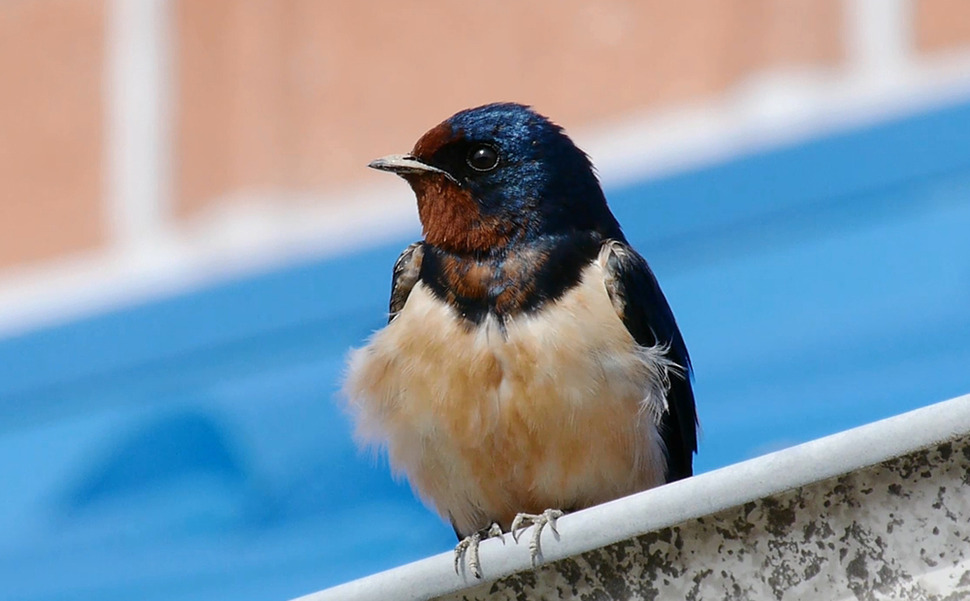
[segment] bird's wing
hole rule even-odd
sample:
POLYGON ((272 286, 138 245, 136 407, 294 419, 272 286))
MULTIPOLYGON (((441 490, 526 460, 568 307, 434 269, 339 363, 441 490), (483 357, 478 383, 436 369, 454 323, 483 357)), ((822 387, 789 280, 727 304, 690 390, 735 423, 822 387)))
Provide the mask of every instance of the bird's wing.
POLYGON ((615 309, 628 330, 639 345, 646 347, 661 345, 667 348, 666 357, 682 369, 671 373, 667 398, 667 409, 661 417, 660 432, 664 442, 668 459, 667 482, 692 476, 692 457, 697 448, 697 420, 691 382, 692 371, 687 349, 670 308, 653 273, 645 260, 625 242, 609 240, 604 243, 600 257, 606 271, 606 286, 615 309))
POLYGON ((404 250, 395 263, 393 268, 388 320, 389 324, 403 307, 411 291, 419 278, 421 265, 423 257, 423 242, 414 242, 404 250))

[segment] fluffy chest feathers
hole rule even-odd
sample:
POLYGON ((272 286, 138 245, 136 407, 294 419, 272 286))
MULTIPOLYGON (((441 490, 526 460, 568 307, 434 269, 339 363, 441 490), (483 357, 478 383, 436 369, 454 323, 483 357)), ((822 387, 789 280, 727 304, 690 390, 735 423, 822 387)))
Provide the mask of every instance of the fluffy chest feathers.
POLYGON ((500 325, 491 314, 473 325, 419 281, 396 318, 364 347, 353 352, 345 391, 358 418, 360 439, 371 444, 386 445, 394 469, 407 475, 413 487, 464 535, 497 521, 506 529, 517 512, 540 512, 547 508, 578 509, 663 483, 665 461, 657 425, 664 403, 668 364, 661 348, 639 347, 617 315, 606 289, 602 259, 596 259, 582 270, 579 281, 559 298, 534 312, 519 314, 500 325))

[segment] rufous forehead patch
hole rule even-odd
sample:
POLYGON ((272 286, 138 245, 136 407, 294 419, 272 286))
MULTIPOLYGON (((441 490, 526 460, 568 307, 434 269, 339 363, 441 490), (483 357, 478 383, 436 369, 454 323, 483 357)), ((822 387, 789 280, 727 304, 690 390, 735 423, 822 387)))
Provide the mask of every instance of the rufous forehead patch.
POLYGON ((416 143, 412 151, 412 155, 419 159, 428 160, 441 148, 447 144, 461 138, 461 132, 456 132, 450 124, 446 121, 436 126, 424 134, 416 143))

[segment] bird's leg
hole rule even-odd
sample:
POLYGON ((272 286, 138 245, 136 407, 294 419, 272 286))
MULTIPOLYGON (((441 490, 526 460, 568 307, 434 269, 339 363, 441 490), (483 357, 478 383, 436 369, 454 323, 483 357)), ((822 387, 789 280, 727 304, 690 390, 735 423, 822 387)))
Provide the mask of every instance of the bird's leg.
POLYGON ((496 523, 492 523, 491 525, 468 536, 461 540, 456 546, 454 551, 455 555, 455 568, 456 574, 459 573, 460 564, 463 558, 467 556, 466 564, 476 579, 482 579, 479 558, 479 546, 481 541, 493 537, 498 537, 502 539, 504 544, 504 537, 501 527, 496 523))
POLYGON ((529 546, 532 565, 534 568, 541 554, 540 537, 543 529, 548 524, 557 537, 559 533, 556 527, 556 520, 564 515, 563 511, 556 509, 547 509, 540 514, 535 514, 521 513, 517 514, 512 523, 510 529, 513 539, 517 544, 520 534, 531 525, 534 527, 529 546))

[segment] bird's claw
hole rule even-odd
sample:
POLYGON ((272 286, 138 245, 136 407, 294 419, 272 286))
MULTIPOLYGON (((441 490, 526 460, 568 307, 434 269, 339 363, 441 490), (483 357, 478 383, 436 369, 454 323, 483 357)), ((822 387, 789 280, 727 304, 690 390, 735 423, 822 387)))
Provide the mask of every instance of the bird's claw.
POLYGON ((479 546, 482 540, 494 537, 500 538, 504 545, 504 537, 500 526, 496 523, 492 523, 489 527, 464 538, 457 544, 454 550, 455 555, 454 564, 456 574, 460 573, 461 560, 467 556, 466 564, 474 577, 478 580, 482 578, 479 556, 479 546))
POLYGON ((541 554, 540 536, 544 528, 547 524, 558 538, 559 534, 556 525, 556 520, 565 514, 559 509, 547 509, 540 514, 518 513, 509 528, 514 541, 518 543, 519 537, 530 525, 534 527, 529 544, 530 555, 532 566, 535 567, 541 554))

